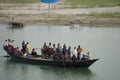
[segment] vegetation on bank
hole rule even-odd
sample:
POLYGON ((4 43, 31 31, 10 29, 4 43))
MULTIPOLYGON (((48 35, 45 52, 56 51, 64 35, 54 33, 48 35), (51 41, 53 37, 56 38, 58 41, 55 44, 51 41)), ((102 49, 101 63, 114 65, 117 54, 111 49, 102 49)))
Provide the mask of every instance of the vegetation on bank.
POLYGON ((90 14, 86 16, 89 16, 97 18, 120 18, 120 13, 105 13, 101 14, 90 14))
POLYGON ((5 3, 34 3, 40 1, 38 0, 0 0, 0 2, 5 3))
MULTIPOLYGON (((69 5, 72 7, 70 8, 83 7, 108 7, 111 6, 109 7, 114 6, 120 6, 120 0, 66 0, 62 1, 64 0, 59 0, 59 2, 61 2, 65 4, 65 5, 69 5)), ((41 1, 39 0, 0 0, 0 3, 7 3, 5 2, 10 3, 35 3, 41 1)))
MULTIPOLYGON (((101 14, 87 14, 89 15, 81 14, 83 15, 79 14, 74 14, 76 15, 68 14, 63 14, 65 15, 50 13, 51 14, 46 13, 44 14, 19 14, 15 16, 15 20, 18 21, 22 21, 30 23, 33 22, 31 23, 36 23, 36 22, 40 23, 55 24, 69 24, 71 22, 76 22, 74 21, 78 20, 82 23, 87 23, 89 24, 94 23, 92 24, 96 23, 101 24, 101 23, 114 24, 120 24, 120 13, 109 13, 103 14, 105 13, 101 14)), ((68 5, 71 6, 67 8, 69 8, 88 7, 103 7, 116 6, 120 6, 120 0, 59 0, 61 1, 65 1, 63 2, 66 7, 65 7, 66 9, 68 5)), ((0 3, 7 3, 5 2, 10 3, 35 3, 39 1, 40 0, 0 0, 0 3)), ((0 17, 0 21, 7 21, 11 20, 11 15, 9 13, 3 14, 1 12, 0 17)))
MULTIPOLYGON (((79 14, 73 15, 68 14, 60 15, 62 14, 48 13, 50 14, 44 13, 45 14, 41 13, 43 14, 19 14, 15 16, 14 15, 14 20, 19 22, 23 21, 25 23, 43 23, 47 24, 62 25, 68 25, 72 23, 76 23, 77 20, 77 24, 79 22, 81 24, 120 24, 120 14, 118 13, 102 14, 93 14, 85 15, 81 14, 83 15, 79 14)), ((5 21, 7 22, 11 20, 11 16, 8 14, 9 15, 5 14, 7 15, 3 14, 0 14, 1 20, 1 21, 5 21)))
POLYGON ((79 6, 77 5, 82 5, 80 6, 79 7, 83 6, 81 7, 107 7, 116 6, 120 6, 120 0, 67 0, 65 1, 70 2, 70 3, 73 7, 77 7, 79 6))

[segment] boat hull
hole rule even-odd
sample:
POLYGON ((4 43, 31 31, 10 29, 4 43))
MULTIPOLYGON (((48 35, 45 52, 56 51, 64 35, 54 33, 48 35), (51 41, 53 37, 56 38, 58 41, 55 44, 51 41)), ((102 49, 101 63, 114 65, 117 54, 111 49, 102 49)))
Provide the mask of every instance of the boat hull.
POLYGON ((44 59, 40 57, 25 56, 15 56, 13 52, 9 52, 5 49, 4 49, 7 53, 9 56, 10 54, 11 60, 18 62, 26 63, 30 64, 45 65, 52 66, 67 67, 80 67, 81 68, 86 67, 84 68, 89 67, 98 60, 100 59, 87 60, 81 61, 72 62, 74 61, 70 60, 62 60, 56 61, 51 58, 52 59, 44 59))

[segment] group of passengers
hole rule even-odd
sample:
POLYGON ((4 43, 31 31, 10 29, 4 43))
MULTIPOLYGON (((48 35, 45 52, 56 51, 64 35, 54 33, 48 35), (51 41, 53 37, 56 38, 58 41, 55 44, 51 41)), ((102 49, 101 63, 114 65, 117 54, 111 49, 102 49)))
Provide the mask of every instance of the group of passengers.
POLYGON ((26 42, 24 40, 22 43, 22 50, 21 50, 23 54, 28 55, 32 55, 34 57, 38 56, 37 55, 37 53, 34 48, 32 50, 30 54, 30 46, 29 42, 24 43, 26 42))
POLYGON ((9 52, 11 52, 13 48, 13 45, 12 47, 10 39, 6 39, 4 43, 3 44, 4 49, 8 51, 9 52))
POLYGON ((4 49, 9 53, 13 54, 15 56, 30 55, 28 54, 34 55, 32 56, 37 56, 37 54, 35 50, 36 49, 32 49, 32 52, 30 53, 30 46, 29 42, 24 43, 26 42, 24 40, 22 43, 22 49, 20 51, 19 47, 13 47, 11 43, 12 42, 14 41, 9 39, 7 41, 6 39, 3 45, 4 49))
POLYGON ((8 39, 6 40, 5 41, 3 45, 4 48, 7 52, 13 54, 11 53, 15 53, 13 55, 17 56, 21 56, 22 54, 20 49, 19 51, 19 47, 14 48, 11 43, 11 42, 15 41, 13 40, 8 39))
MULTIPOLYGON (((59 60, 64 59, 62 60, 68 59, 72 59, 72 61, 76 62, 74 61, 86 60, 90 60, 90 55, 88 51, 87 55, 83 54, 82 58, 81 55, 81 53, 83 50, 80 46, 79 44, 77 48, 75 46, 74 48, 71 52, 71 46, 68 46, 68 49, 65 43, 62 48, 59 42, 57 45, 57 47, 54 43, 52 46, 51 42, 49 42, 48 46, 45 42, 42 48, 41 49, 42 54, 42 58, 48 59, 49 58, 53 58, 53 60, 59 60)), ((34 57, 38 56, 37 53, 34 48, 32 50, 30 54, 30 46, 29 42, 24 43, 26 42, 24 40, 22 43, 22 48, 20 51, 19 47, 16 47, 16 48, 12 46, 11 42, 13 42, 9 39, 7 40, 5 40, 4 45, 3 44, 5 50, 12 54, 13 52, 13 55, 17 56, 28 55, 32 55, 33 57, 36 56, 34 57)))
POLYGON ((82 60, 86 60, 90 59, 89 51, 86 56, 84 53, 81 59, 81 53, 83 50, 80 46, 80 45, 76 48, 75 46, 74 48, 71 52, 71 46, 68 47, 68 49, 65 43, 62 48, 59 42, 57 45, 57 47, 54 43, 52 46, 51 41, 47 46, 45 42, 41 50, 42 54, 42 57, 47 59, 48 58, 53 57, 54 61, 55 60, 65 59, 63 60, 68 59, 72 59, 72 61, 76 61, 80 60, 78 61, 82 60))

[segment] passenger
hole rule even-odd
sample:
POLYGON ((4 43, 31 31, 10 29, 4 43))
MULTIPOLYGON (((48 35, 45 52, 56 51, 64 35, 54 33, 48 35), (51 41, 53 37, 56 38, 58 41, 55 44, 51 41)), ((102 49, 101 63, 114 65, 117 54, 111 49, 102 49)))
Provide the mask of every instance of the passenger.
POLYGON ((11 45, 11 40, 10 39, 6 40, 8 41, 8 45, 11 45))
POLYGON ((33 47, 31 54, 32 56, 37 57, 37 53, 33 47))
POLYGON ((71 48, 70 45, 67 51, 68 51, 68 58, 71 58, 71 48))
POLYGON ((19 49, 19 47, 16 48, 18 56, 21 56, 22 54, 22 53, 19 49))
POLYGON ((17 48, 13 48, 13 52, 14 54, 12 55, 17 56, 18 56, 17 48))
POLYGON ((60 45, 60 43, 58 43, 57 48, 57 53, 60 54, 61 54, 62 50, 61 52, 62 49, 60 45))
POLYGON ((48 49, 48 58, 52 57, 50 56, 53 55, 53 49, 50 41, 47 49, 48 49))
POLYGON ((56 60, 57 58, 56 47, 54 43, 53 45, 53 60, 56 60))
POLYGON ((72 52, 73 57, 72 55, 72 61, 75 62, 77 61, 77 51, 75 46, 73 51, 72 52))
POLYGON ((15 41, 13 40, 8 39, 8 41, 7 39, 8 45, 13 45, 10 43, 15 41))
POLYGON ((83 57, 81 59, 82 61, 87 60, 85 53, 84 55, 83 53, 83 57))
POLYGON ((43 46, 45 47, 43 48, 47 48, 47 46, 45 42, 43 46))
POLYGON ((47 47, 46 43, 44 43, 44 44, 41 50, 42 50, 42 51, 46 49, 47 47))
POLYGON ((48 48, 52 49, 50 48, 52 48, 51 42, 49 42, 48 48))
POLYGON ((62 59, 62 53, 61 55, 62 51, 61 52, 62 49, 60 45, 60 43, 58 43, 56 53, 57 51, 58 58, 57 56, 58 60, 62 59))
POLYGON ((22 49, 26 48, 25 47, 25 41, 23 41, 22 44, 22 49))
POLYGON ((3 47, 7 47, 8 45, 8 41, 6 39, 4 43, 3 42, 3 47))
POLYGON ((55 54, 56 52, 56 47, 54 43, 53 45, 53 50, 55 54))
POLYGON ((79 61, 81 57, 81 53, 83 49, 80 47, 80 44, 77 49, 77 58, 79 61))
POLYGON ((7 45, 7 50, 10 54, 13 50, 13 46, 11 45, 10 45, 8 47, 7 45))
POLYGON ((45 42, 42 49, 41 48, 42 54, 42 59, 43 57, 47 58, 47 46, 45 42))
POLYGON ((65 44, 64 43, 62 50, 63 57, 65 60, 67 52, 67 48, 65 44))
POLYGON ((30 45, 28 41, 26 44, 27 55, 28 54, 29 56, 30 52, 30 45))
POLYGON ((87 60, 91 60, 91 57, 89 52, 87 52, 87 56, 86 54, 87 60))
POLYGON ((23 55, 26 51, 25 40, 24 42, 23 40, 22 45, 22 49, 23 55))

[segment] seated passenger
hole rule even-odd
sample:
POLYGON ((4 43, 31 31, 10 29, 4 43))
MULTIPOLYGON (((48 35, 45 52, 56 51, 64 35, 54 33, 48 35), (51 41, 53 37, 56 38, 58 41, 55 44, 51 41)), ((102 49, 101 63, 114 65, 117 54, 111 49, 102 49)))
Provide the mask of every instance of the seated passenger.
POLYGON ((87 56, 86 54, 87 60, 91 60, 91 57, 89 52, 87 52, 87 56))
POLYGON ((14 56, 18 56, 17 48, 13 48, 13 54, 14 56))
POLYGON ((43 46, 41 49, 42 54, 42 58, 45 58, 43 57, 47 58, 47 46, 45 42, 43 46))
POLYGON ((37 56, 37 53, 33 47, 31 54, 31 55, 36 56, 37 56))
POLYGON ((22 53, 19 49, 19 47, 16 48, 16 49, 19 57, 20 55, 21 57, 22 53))
POLYGON ((13 47, 14 46, 11 45, 7 46, 7 50, 10 54, 12 52, 13 48, 13 47))
POLYGON ((83 60, 87 60, 86 55, 84 53, 81 59, 83 62, 83 60))

